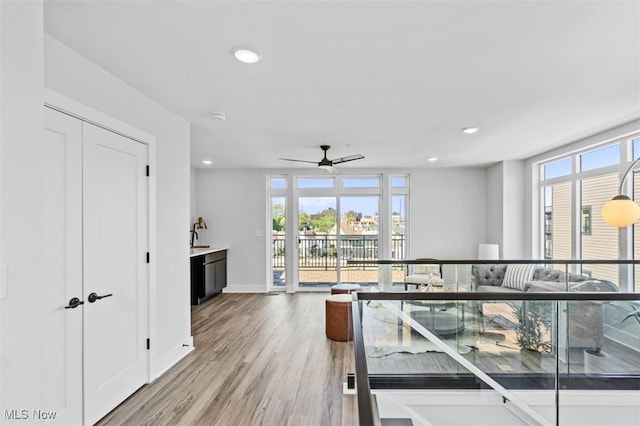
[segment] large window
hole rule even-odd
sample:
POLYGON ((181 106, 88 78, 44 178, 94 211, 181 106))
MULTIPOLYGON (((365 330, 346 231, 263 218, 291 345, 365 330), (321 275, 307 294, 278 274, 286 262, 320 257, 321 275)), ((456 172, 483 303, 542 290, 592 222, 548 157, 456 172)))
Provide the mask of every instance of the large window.
MULTIPOLYGON (((341 175, 323 176, 268 176, 270 193, 269 220, 272 224, 271 261, 272 290, 282 289, 295 290, 326 288, 341 282, 356 282, 362 285, 378 284, 380 273, 375 265, 370 268, 356 267, 348 264, 348 260, 404 259, 406 255, 406 236, 409 175, 384 175, 356 176, 341 175)), ((389 271, 389 280, 401 280, 402 269, 389 271)))
MULTIPOLYGON (((540 192, 541 196, 540 211, 541 234, 540 255, 547 259, 570 259, 597 260, 637 258, 640 253, 640 225, 620 229, 607 225, 601 217, 601 210, 605 203, 618 193, 621 178, 633 159, 640 157, 640 139, 637 135, 604 144, 601 146, 564 156, 540 164, 540 192), (623 241, 633 241, 627 245, 623 241)), ((640 290, 640 268, 635 268, 634 279, 629 279, 628 268, 611 265, 590 264, 574 271, 590 278, 608 280, 620 285, 623 290, 640 290)), ((633 179, 629 178, 623 192, 640 202, 640 175, 634 172, 633 179)))

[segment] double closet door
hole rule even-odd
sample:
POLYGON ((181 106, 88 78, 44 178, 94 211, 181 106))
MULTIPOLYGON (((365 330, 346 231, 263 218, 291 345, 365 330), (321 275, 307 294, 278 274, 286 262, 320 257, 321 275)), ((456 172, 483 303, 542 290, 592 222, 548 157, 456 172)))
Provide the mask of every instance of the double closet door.
POLYGON ((55 424, 93 424, 148 381, 148 344, 148 220, 147 145, 96 125, 45 107, 45 199, 42 217, 45 231, 43 236, 46 295, 49 308, 42 321, 47 330, 47 350, 43 393, 48 411, 56 411, 55 424))

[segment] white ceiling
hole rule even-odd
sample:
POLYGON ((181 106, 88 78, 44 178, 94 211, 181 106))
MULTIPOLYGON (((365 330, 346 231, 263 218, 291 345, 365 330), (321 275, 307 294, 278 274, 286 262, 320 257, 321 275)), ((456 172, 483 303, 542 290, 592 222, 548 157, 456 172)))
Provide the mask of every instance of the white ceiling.
POLYGON ((192 123, 192 165, 202 167, 202 159, 211 159, 217 168, 269 167, 314 167, 309 164, 283 162, 279 157, 321 160, 320 144, 330 144, 329 159, 360 152, 366 159, 340 165, 345 168, 366 167, 425 167, 483 165, 502 160, 522 159, 640 117, 640 2, 636 1, 295 1, 45 1, 46 32, 192 123), (262 61, 251 66, 234 60, 232 47, 249 46, 261 52, 262 61), (471 137, 460 132, 464 126, 480 126, 480 131, 471 137), (226 122, 210 119, 211 112, 225 112, 226 122), (427 156, 438 156, 438 163, 427 163, 427 156))

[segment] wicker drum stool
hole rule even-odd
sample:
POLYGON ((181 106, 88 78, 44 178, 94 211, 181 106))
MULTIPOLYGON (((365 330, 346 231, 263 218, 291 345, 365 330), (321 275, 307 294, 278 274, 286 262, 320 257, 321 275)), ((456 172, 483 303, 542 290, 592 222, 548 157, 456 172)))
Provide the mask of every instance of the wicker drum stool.
POLYGON ((331 287, 331 294, 348 294, 354 291, 361 291, 362 289, 361 285, 355 284, 337 284, 331 287))
POLYGON ((328 339, 339 341, 349 341, 353 339, 351 306, 352 298, 349 294, 338 294, 329 296, 326 300, 326 335, 328 339))

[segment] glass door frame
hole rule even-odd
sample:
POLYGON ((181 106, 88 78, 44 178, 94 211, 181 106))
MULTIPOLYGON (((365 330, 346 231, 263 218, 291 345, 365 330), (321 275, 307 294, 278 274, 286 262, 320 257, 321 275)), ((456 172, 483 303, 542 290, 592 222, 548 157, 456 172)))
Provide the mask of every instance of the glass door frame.
MULTIPOLYGON (((385 211, 383 199, 384 195, 385 180, 382 174, 363 174, 354 175, 346 174, 336 175, 293 175, 291 182, 293 203, 296 207, 294 212, 292 212, 295 216, 292 222, 297 225, 299 219, 298 210, 298 206, 300 198, 309 197, 330 197, 335 199, 336 213, 336 224, 338 229, 336 235, 338 252, 340 252, 341 242, 341 233, 339 232, 340 218, 342 212, 341 197, 354 196, 374 196, 378 197, 378 218, 379 224, 386 224, 386 218, 390 216, 385 211), (374 188, 356 187, 358 188, 343 188, 343 181, 346 179, 357 179, 359 178, 366 179, 371 178, 375 178, 379 180, 378 187, 374 188), (314 188, 300 188, 298 184, 299 179, 315 179, 332 179, 333 183, 332 187, 314 188)), ((329 290, 330 286, 325 288, 311 287, 301 287, 299 280, 298 253, 296 249, 294 256, 295 258, 294 273, 296 278, 293 284, 293 291, 308 291, 329 290)), ((379 256, 383 256, 385 253, 383 249, 385 245, 384 231, 380 225, 378 237, 379 256)), ((342 282, 340 262, 338 261, 336 267, 336 274, 338 283, 342 282)), ((297 228, 295 232, 297 235, 297 228)))
MULTIPOLYGON (((297 242, 298 226, 298 203, 300 197, 335 197, 337 214, 341 213, 340 196, 377 196, 379 208, 378 217, 378 258, 383 259, 390 259, 392 254, 391 242, 392 238, 392 195, 404 195, 406 212, 405 221, 405 256, 409 256, 410 197, 409 190, 409 183, 410 175, 406 173, 345 173, 330 175, 317 173, 314 169, 314 173, 279 173, 267 174, 267 195, 265 203, 267 207, 267 229, 272 230, 272 215, 271 210, 272 196, 286 196, 285 210, 286 220, 285 232, 286 236, 285 252, 292 255, 285 255, 285 286, 287 294, 299 291, 317 291, 317 288, 307 289, 299 287, 298 278, 298 246, 297 242), (330 188, 298 188, 298 178, 332 178, 335 184, 330 188), (375 188, 343 188, 343 179, 374 178, 379 178, 379 186, 375 188), (272 178, 286 178, 286 188, 273 188, 270 184, 272 178), (404 187, 400 188, 390 183, 396 178, 404 179, 404 187)), ((272 253, 272 237, 266 238, 266 254, 268 258, 268 264, 266 276, 269 290, 273 290, 272 253)))

